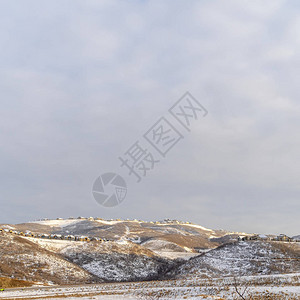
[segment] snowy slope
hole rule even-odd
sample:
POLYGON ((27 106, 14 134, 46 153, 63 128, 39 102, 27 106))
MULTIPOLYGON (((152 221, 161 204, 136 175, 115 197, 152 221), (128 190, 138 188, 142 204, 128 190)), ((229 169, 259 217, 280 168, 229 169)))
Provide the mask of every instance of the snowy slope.
POLYGON ((81 268, 57 255, 44 249, 33 243, 23 238, 9 234, 1 233, 0 236, 0 277, 7 277, 29 281, 35 281, 47 283, 66 284, 92 282, 95 278, 90 274, 81 268))
POLYGON ((160 258, 150 251, 140 246, 133 243, 123 242, 108 242, 104 243, 88 243, 72 245, 63 249, 60 253, 67 258, 91 273, 102 279, 110 281, 137 281, 158 278, 168 270, 175 266, 175 262, 165 259, 160 258))
POLYGON ((65 220, 53 220, 35 221, 34 221, 30 223, 37 224, 53 227, 60 227, 62 228, 68 226, 73 225, 82 221, 83 220, 72 219, 70 219, 65 220))
POLYGON ((275 274, 299 272, 300 268, 299 251, 299 246, 295 243, 292 245, 287 243, 265 242, 244 242, 229 244, 210 251, 198 257, 193 258, 181 266, 177 269, 172 271, 172 276, 181 277, 199 276, 206 277, 240 276, 259 274, 275 274))
POLYGON ((164 272, 175 265, 175 262, 167 259, 161 259, 153 252, 141 246, 127 241, 109 242, 80 242, 29 238, 25 238, 31 241, 46 249, 57 253, 61 255, 89 272, 102 279, 108 281, 132 281, 149 279, 153 278, 157 278, 164 272))
MULTIPOLYGON (((164 240, 182 248, 186 247, 191 248, 200 248, 207 249, 214 248, 220 244, 209 240, 212 238, 217 238, 229 233, 224 231, 215 231, 196 224, 184 223, 176 221, 167 223, 161 222, 150 222, 138 221, 104 220, 82 219, 68 219, 66 220, 46 220, 14 225, 19 230, 25 231, 28 230, 37 233, 52 233, 64 235, 79 235, 102 238, 114 241, 125 238, 139 243, 144 243, 150 239, 155 240, 164 240)), ((174 252, 178 252, 176 249, 174 252)))

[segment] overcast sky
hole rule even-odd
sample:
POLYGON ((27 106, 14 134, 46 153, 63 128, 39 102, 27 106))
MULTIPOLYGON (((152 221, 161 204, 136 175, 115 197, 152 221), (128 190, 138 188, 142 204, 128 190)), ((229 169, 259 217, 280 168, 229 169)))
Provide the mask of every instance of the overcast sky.
POLYGON ((26 1, 0 1, 0 160, 1 204, 0 223, 17 223, 47 217, 91 216, 153 220, 167 218, 192 221, 210 228, 250 232, 299 234, 300 160, 300 115, 299 88, 300 28, 300 1, 229 1, 121 1, 77 0, 26 1), (183 130, 184 137, 138 185, 126 168, 121 168, 118 158, 152 126, 188 90, 208 111, 208 115, 194 123, 189 133, 183 130), (93 181, 104 172, 116 172, 126 180, 128 187, 127 198, 118 207, 106 208, 96 203, 91 192, 93 181))

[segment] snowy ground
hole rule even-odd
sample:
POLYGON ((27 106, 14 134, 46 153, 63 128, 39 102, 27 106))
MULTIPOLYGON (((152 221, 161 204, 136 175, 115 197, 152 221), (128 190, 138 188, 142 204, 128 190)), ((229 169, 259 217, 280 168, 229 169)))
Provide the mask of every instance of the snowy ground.
POLYGON ((83 245, 87 242, 79 241, 75 241, 77 242, 65 240, 45 239, 38 238, 24 237, 26 239, 37 244, 45 249, 55 252, 59 252, 63 250, 63 249, 71 246, 74 245, 74 246, 79 245, 83 245))
POLYGON ((152 251, 155 253, 159 256, 164 258, 171 259, 181 259, 188 260, 193 257, 198 256, 201 254, 199 253, 183 252, 165 251, 152 251))
POLYGON ((255 242, 243 242, 228 244, 208 252, 205 255, 197 257, 188 261, 177 269, 175 270, 175 275, 179 278, 185 277, 185 278, 197 276, 217 277, 234 276, 244 276, 258 274, 263 275, 274 274, 291 273, 300 271, 299 251, 299 243, 291 243, 287 244, 272 242, 265 242, 257 241, 255 242))
POLYGON ((83 220, 77 219, 72 219, 68 220, 52 220, 36 221, 30 222, 33 223, 39 224, 41 225, 45 225, 53 227, 60 227, 62 228, 68 226, 73 225, 82 221, 83 220))
MULTIPOLYGON (((0 293, 0 299, 46 299, 49 297, 56 300, 64 298, 72 300, 87 299, 92 299, 96 300, 101 299, 207 299, 239 299, 235 291, 234 280, 232 277, 215 279, 202 279, 195 277, 191 279, 163 281, 100 284, 74 286, 56 287, 40 287, 20 289, 8 289, 0 293)), ((251 294, 253 300, 260 299, 276 299, 287 300, 300 299, 300 273, 295 274, 266 276, 255 276, 241 277, 237 279, 237 288, 242 291, 248 284, 248 289, 245 294, 248 299, 251 294)))

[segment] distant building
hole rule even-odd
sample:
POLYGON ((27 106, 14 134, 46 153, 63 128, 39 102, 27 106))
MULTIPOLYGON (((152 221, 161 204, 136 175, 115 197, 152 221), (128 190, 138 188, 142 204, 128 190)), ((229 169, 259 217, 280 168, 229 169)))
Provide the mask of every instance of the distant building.
POLYGON ((291 239, 295 242, 300 242, 300 236, 296 236, 291 239))
POLYGON ((261 234, 258 236, 259 240, 262 240, 267 241, 271 240, 269 237, 263 234, 261 234))
POLYGON ((93 237, 89 240, 94 241, 102 242, 103 240, 100 238, 96 237, 93 237))
POLYGON ((281 235, 277 236, 276 240, 279 241, 287 242, 291 242, 293 239, 284 234, 279 234, 281 235))
POLYGON ((255 235, 257 234, 251 236, 250 235, 249 240, 259 240, 259 235, 255 235))
POLYGON ((25 236, 28 237, 33 237, 36 235, 32 234, 34 233, 29 232, 25 233, 25 236))

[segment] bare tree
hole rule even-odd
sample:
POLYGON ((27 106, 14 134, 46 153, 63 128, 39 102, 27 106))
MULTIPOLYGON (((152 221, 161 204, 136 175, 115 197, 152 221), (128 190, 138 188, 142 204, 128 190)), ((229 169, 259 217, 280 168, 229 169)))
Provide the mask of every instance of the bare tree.
MULTIPOLYGON (((234 287, 236 292, 241 299, 246 300, 248 300, 245 298, 246 293, 249 289, 249 283, 245 283, 245 286, 243 287, 241 287, 237 280, 235 276, 233 277, 234 279, 234 287)), ((249 298, 248 299, 251 300, 254 298, 248 293, 247 293, 249 298)))

